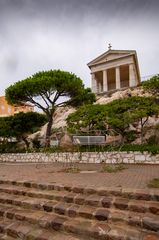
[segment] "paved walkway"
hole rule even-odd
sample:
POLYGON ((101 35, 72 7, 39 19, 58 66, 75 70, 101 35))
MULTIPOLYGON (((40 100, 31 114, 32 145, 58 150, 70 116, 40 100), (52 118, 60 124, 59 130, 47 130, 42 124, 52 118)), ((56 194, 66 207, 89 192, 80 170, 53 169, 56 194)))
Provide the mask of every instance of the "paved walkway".
POLYGON ((53 183, 53 182, 65 184, 69 185, 73 184, 74 185, 90 186, 99 187, 112 187, 137 188, 143 189, 147 188, 147 184, 151 179, 155 178, 159 178, 159 165, 127 165, 128 168, 122 171, 115 173, 103 173, 99 172, 102 166, 101 164, 86 164, 76 165, 82 170, 94 170, 98 172, 92 173, 64 173, 59 171, 65 167, 63 164, 57 163, 51 164, 0 164, 0 179, 19 180, 31 180, 40 182, 48 182, 53 183))

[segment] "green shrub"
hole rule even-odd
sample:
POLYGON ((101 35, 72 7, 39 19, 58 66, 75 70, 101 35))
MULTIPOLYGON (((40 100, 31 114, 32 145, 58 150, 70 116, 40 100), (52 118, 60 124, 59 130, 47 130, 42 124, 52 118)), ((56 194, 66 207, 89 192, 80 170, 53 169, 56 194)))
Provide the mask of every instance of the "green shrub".
POLYGON ((117 165, 107 165, 103 166, 101 173, 102 172, 115 173, 119 171, 121 171, 125 169, 127 169, 127 167, 125 165, 121 164, 117 165))
POLYGON ((130 132, 126 132, 125 135, 127 142, 129 142, 129 143, 135 140, 136 138, 136 131, 128 131, 130 132))
POLYGON ((26 152, 26 149, 22 148, 20 149, 17 144, 16 142, 0 142, 0 152, 1 154, 6 153, 21 153, 26 152))
POLYGON ((69 167, 62 170, 59 172, 72 173, 79 173, 80 171, 81 170, 77 167, 73 166, 71 167, 69 167))
POLYGON ((150 137, 149 138, 147 141, 148 146, 149 145, 153 145, 158 143, 158 140, 156 135, 154 135, 150 137))
POLYGON ((153 154, 159 154, 159 145, 157 144, 152 145, 144 144, 139 145, 137 144, 126 144, 122 145, 115 145, 97 146, 82 146, 79 148, 81 152, 87 152, 85 151, 94 152, 102 152, 107 151, 105 152, 118 151, 124 151, 128 152, 133 151, 133 152, 137 151, 142 152, 146 151, 153 154))
POLYGON ((38 149, 40 149, 41 145, 40 140, 39 141, 36 137, 35 139, 32 139, 33 148, 38 149))
POLYGON ((159 178, 155 178, 153 179, 148 183, 148 187, 151 188, 159 188, 159 178))

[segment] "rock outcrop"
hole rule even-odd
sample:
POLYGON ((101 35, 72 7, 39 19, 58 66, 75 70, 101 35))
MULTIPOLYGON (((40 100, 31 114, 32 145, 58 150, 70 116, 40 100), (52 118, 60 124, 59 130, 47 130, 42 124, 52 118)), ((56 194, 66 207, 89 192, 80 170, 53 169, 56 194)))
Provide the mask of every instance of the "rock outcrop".
MULTIPOLYGON (((53 124, 52 129, 57 130, 59 129, 59 131, 64 133, 65 137, 62 137, 62 141, 64 145, 69 145, 70 147, 70 136, 66 137, 67 133, 66 132, 66 120, 69 115, 70 114, 76 111, 75 110, 75 109, 71 107, 61 107, 57 109, 54 115, 54 120, 53 124)), ((138 87, 134 88, 129 88, 125 90, 121 91, 118 91, 109 96, 110 97, 102 95, 101 96, 97 96, 97 100, 95 104, 106 104, 113 101, 113 100, 120 99, 127 97, 134 96, 150 96, 150 94, 144 91, 142 87, 138 87)), ((33 134, 28 137, 31 139, 33 139, 37 137, 43 139, 44 139, 45 135, 46 129, 47 124, 43 126, 40 131, 33 134)), ((158 123, 159 123, 159 118, 157 117, 150 117, 146 125, 147 126, 149 127, 154 126, 158 123)), ((137 130, 138 133, 140 133, 140 126, 133 127, 135 126, 131 125, 131 130, 137 130)), ((155 132, 153 131, 148 131, 148 133, 146 133, 146 139, 147 139, 155 132)), ((112 136, 109 138, 109 142, 113 141, 112 142, 117 140, 116 137, 117 136, 112 136)), ((133 143, 137 143, 140 142, 140 139, 135 139, 137 140, 133 143)))

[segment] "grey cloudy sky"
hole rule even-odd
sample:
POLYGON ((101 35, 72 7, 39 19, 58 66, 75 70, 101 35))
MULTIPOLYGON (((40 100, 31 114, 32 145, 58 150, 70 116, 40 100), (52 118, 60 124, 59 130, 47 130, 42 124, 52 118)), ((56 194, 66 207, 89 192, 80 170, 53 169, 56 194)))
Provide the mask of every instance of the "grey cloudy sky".
POLYGON ((4 94, 5 88, 16 81, 21 80, 40 70, 55 69, 61 69, 73 72, 84 80, 85 86, 90 86, 90 72, 86 64, 91 60, 107 50, 108 43, 111 42, 113 49, 133 49, 137 50, 141 74, 143 76, 159 73, 159 0, 0 0, 0 95, 4 94))

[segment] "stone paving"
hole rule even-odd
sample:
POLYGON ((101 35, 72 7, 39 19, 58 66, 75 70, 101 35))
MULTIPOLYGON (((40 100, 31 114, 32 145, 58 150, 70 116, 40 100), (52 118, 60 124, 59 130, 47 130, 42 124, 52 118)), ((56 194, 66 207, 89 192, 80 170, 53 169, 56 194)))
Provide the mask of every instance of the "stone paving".
POLYGON ((80 169, 80 173, 66 173, 63 170, 70 165, 61 163, 45 164, 10 164, 4 163, 0 165, 0 239, 5 239, 12 240, 16 239, 33 240, 121 240, 159 240, 159 189, 148 189, 147 184, 151 179, 159 177, 159 165, 126 165, 127 168, 119 172, 113 173, 106 173, 100 172, 104 164, 77 164, 74 166, 80 169))
POLYGON ((12 181, 0 179, 0 239, 49 240, 56 240, 60 239, 69 240, 96 240, 159 240, 159 191, 139 190, 135 190, 115 188, 106 188, 100 189, 79 187, 75 186, 73 187, 65 185, 61 185, 56 183, 47 183, 28 181, 12 181))
POLYGON ((81 168, 79 169, 87 172, 83 173, 65 173, 60 171, 68 165, 60 163, 44 164, 26 164, 0 164, 0 179, 21 180, 30 180, 48 182, 55 182, 63 184, 70 184, 87 186, 100 187, 121 187, 134 189, 138 188, 139 189, 147 189, 147 184, 151 179, 155 178, 159 178, 159 165, 126 165, 127 169, 119 172, 113 173, 101 173, 100 171, 103 165, 101 164, 76 164, 75 166, 81 168), (98 172, 92 172, 96 170, 98 172))

